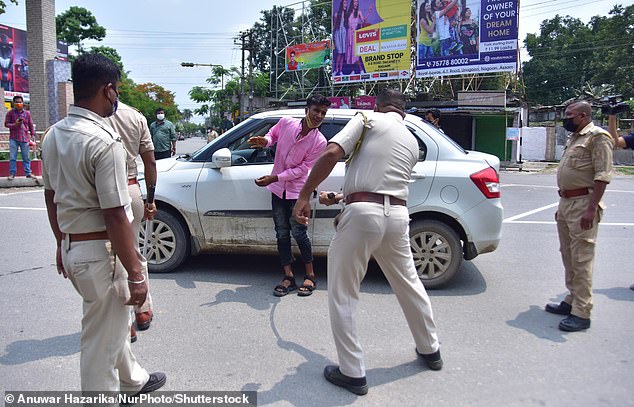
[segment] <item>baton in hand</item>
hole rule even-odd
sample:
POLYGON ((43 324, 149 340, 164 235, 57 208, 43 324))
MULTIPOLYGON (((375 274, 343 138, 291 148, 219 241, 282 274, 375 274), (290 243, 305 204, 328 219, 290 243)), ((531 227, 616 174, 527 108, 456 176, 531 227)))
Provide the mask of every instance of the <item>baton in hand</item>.
MULTIPOLYGON (((145 239, 144 246, 143 255, 147 260, 147 254, 149 250, 150 238, 150 233, 152 220, 146 218, 145 223, 145 232, 144 239, 145 239)), ((148 193, 146 203, 151 204, 154 202, 155 186, 151 185, 152 186, 148 186, 148 193)))

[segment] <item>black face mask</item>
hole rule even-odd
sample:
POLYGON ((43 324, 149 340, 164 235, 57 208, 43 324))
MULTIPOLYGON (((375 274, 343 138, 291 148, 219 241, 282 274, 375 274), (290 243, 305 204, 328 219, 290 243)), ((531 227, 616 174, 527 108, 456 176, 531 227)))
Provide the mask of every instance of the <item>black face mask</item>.
POLYGON ((576 131, 578 126, 574 124, 573 120, 575 119, 573 118, 567 118, 563 119, 563 126, 566 130, 570 132, 574 132, 576 131))

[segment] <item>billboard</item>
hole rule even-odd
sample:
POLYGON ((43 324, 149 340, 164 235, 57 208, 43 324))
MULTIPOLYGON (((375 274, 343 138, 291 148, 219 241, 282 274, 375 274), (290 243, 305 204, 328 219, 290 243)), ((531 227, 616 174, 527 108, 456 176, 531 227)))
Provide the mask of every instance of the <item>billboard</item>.
POLYGON ((346 96, 340 96, 336 97, 328 97, 328 99, 331 103, 330 108, 343 109, 349 109, 350 107, 350 97, 346 96))
POLYGON ((354 103, 354 108, 359 109, 373 110, 375 105, 376 100, 376 96, 358 96, 360 97, 355 97, 353 101, 354 103))
POLYGON ((22 96, 27 102, 29 89, 28 80, 27 36, 26 31, 3 25, 0 25, 0 86, 5 90, 5 99, 10 99, 14 96, 22 96))
POLYGON ((335 84, 343 84, 353 82, 399 79, 406 79, 410 77, 410 18, 411 0, 333 0, 332 11, 333 43, 333 57, 332 64, 333 80, 335 84))
POLYGON ((416 0, 417 52, 416 77, 424 77, 513 71, 517 70, 518 4, 519 0, 416 0))
POLYGON ((330 49, 330 40, 300 44, 286 47, 285 57, 286 71, 294 71, 315 68, 319 68, 329 64, 331 52, 330 49))

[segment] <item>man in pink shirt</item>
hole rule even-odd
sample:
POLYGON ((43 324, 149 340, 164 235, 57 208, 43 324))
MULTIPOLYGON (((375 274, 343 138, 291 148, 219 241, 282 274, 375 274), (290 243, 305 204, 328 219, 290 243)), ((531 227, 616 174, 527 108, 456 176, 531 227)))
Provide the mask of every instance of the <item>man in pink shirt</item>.
POLYGON ((265 148, 277 144, 272 174, 263 176, 254 181, 258 186, 265 187, 272 193, 272 210, 276 233, 277 245, 284 274, 283 281, 274 288, 274 295, 280 297, 298 289, 291 266, 293 259, 291 248, 291 234, 298 244, 305 267, 304 281, 298 292, 299 296, 310 296, 316 287, 316 278, 314 272, 311 242, 307 234, 307 226, 296 222, 292 215, 292 210, 311 168, 327 145, 326 139, 318 129, 326 114, 331 102, 322 95, 314 94, 307 99, 306 115, 302 119, 283 117, 264 137, 258 136, 249 139, 250 144, 258 148, 265 148))
POLYGON ((21 153, 24 173, 27 178, 36 178, 31 172, 30 161, 29 141, 33 138, 35 142, 35 131, 30 112, 24 109, 24 104, 22 96, 13 96, 13 102, 14 108, 9 111, 6 116, 4 126, 9 128, 10 136, 10 171, 9 180, 13 180, 17 172, 17 154, 19 149, 21 153))

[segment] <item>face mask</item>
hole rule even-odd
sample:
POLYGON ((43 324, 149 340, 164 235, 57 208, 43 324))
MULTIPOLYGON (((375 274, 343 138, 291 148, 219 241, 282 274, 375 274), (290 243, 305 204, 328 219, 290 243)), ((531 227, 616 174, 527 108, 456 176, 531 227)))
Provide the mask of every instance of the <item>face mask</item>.
MULTIPOLYGON (((114 102, 110 102, 112 105, 112 109, 110 113, 105 116, 105 117, 109 117, 114 115, 116 112, 118 108, 119 93, 115 90, 116 97, 114 102)), ((108 96, 108 100, 110 101, 110 99, 108 96)))
POLYGON ((308 128, 311 129, 317 128, 322 123, 316 123, 312 121, 310 117, 309 112, 307 112, 305 116, 305 121, 308 128))
POLYGON ((22 110, 23 106, 23 103, 15 103, 14 105, 16 109, 21 110, 22 110))
POLYGON ((164 120, 165 116, 164 114, 157 114, 156 116, 157 120, 161 121, 164 120))
POLYGON ((575 132, 577 129, 577 125, 575 125, 573 121, 575 119, 573 118, 564 118, 563 121, 563 126, 567 131, 571 132, 575 132))

